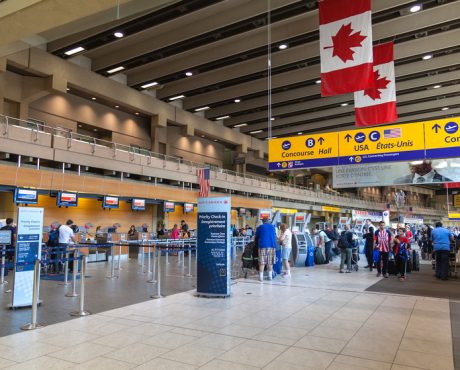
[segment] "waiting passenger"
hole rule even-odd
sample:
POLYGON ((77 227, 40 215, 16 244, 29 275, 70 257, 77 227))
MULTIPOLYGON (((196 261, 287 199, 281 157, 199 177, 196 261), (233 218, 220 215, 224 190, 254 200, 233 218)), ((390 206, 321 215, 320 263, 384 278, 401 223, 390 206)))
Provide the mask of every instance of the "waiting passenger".
MULTIPOLYGON (((65 225, 61 225, 58 230, 59 232, 59 246, 62 247, 62 252, 71 254, 70 253, 68 249, 69 244, 72 244, 77 242, 72 226, 74 226, 74 222, 70 219, 68 219, 65 225)), ((69 269, 72 273, 73 269, 73 263, 69 263, 69 269)))
POLYGON ((286 278, 291 277, 289 259, 291 253, 292 247, 292 234, 288 227, 285 223, 281 223, 280 228, 281 234, 279 238, 279 242, 281 246, 281 255, 284 271, 282 276, 286 278))
POLYGON ((177 224, 174 224, 173 229, 171 231, 171 239, 179 239, 180 237, 180 232, 177 224))
POLYGON ((333 236, 332 231, 329 224, 327 224, 325 230, 321 230, 319 233, 319 237, 318 246, 324 246, 325 252, 325 264, 328 264, 332 259, 331 253, 332 249, 333 239, 332 241, 333 236))
POLYGON ((255 239, 257 245, 259 250, 259 281, 263 282, 263 277, 265 266, 267 264, 268 275, 268 279, 271 280, 273 279, 273 265, 275 261, 275 254, 277 243, 276 236, 276 232, 274 226, 270 223, 268 218, 263 218, 262 223, 256 230, 255 239))
POLYGON ((342 233, 339 240, 339 247, 341 251, 341 261, 340 268, 339 272, 342 273, 346 272, 347 273, 351 273, 351 266, 352 250, 354 246, 353 239, 353 235, 350 229, 350 225, 345 225, 345 229, 342 233), (347 269, 345 272, 344 269, 345 261, 347 265, 347 269))
MULTIPOLYGON (((6 221, 6 225, 1 228, 0 230, 10 230, 11 232, 11 240, 12 244, 8 246, 7 245, 7 249, 14 249, 16 242, 17 227, 14 225, 13 220, 12 218, 7 218, 6 221)), ((9 262, 13 262, 14 256, 14 251, 10 250, 10 251, 5 252, 5 258, 7 265, 8 263, 9 262)), ((9 275, 8 274, 8 268, 5 268, 5 276, 9 275)))
POLYGON ((377 277, 379 277, 383 274, 384 278, 388 278, 388 264, 390 247, 392 236, 389 230, 385 229, 385 224, 382 220, 379 224, 379 229, 375 231, 375 248, 379 250, 379 257, 377 263, 377 277), (383 268, 381 267, 383 263, 383 268))
POLYGON ((373 259, 374 239, 374 227, 370 226, 367 233, 363 235, 363 238, 365 242, 365 253, 368 265, 364 267, 369 269, 372 273, 374 263, 373 259))
POLYGON ((136 229, 135 225, 131 225, 129 230, 128 233, 128 237, 134 237, 136 234, 136 229))
POLYGON ((450 241, 454 241, 453 235, 450 231, 443 227, 442 222, 436 222, 436 227, 431 233, 431 239, 435 253, 436 265, 436 271, 435 275, 437 279, 448 280, 449 261, 450 247, 450 241))

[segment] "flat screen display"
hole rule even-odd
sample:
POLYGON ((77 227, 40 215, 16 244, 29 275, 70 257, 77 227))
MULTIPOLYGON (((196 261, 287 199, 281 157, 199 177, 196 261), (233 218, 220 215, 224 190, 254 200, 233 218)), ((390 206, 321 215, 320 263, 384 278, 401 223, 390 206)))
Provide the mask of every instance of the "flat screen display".
POLYGON ((14 201, 15 203, 28 204, 37 204, 38 202, 38 195, 37 190, 20 188, 16 188, 15 191, 14 197, 14 201))
POLYGON ((164 202, 164 211, 167 212, 174 212, 175 210, 175 203, 173 202, 164 202))
POLYGON ((263 209, 259 210, 259 220, 267 219, 271 219, 272 217, 272 213, 271 209, 263 209))
POLYGON ((239 214, 239 216, 245 216, 246 214, 246 209, 244 208, 240 208, 238 212, 239 214))
POLYGON ((194 204, 190 203, 185 203, 184 206, 184 213, 190 213, 194 211, 194 204))
POLYGON ((306 213, 296 213, 295 216, 295 222, 298 223, 302 223, 306 221, 306 213))
POLYGON ((145 199, 132 198, 132 210, 145 210, 145 199))
POLYGON ((103 208, 107 208, 111 209, 115 208, 119 208, 119 199, 118 197, 108 196, 104 196, 103 201, 103 208))
POLYGON ((76 193, 63 192, 59 192, 57 198, 57 205, 60 206, 70 207, 74 207, 78 206, 78 194, 76 193))

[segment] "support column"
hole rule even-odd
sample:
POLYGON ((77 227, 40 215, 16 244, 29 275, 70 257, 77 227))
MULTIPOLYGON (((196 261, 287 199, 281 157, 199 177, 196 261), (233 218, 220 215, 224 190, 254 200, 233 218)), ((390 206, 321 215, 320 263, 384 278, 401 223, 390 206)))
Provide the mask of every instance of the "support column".
POLYGON ((19 119, 23 120, 27 120, 29 116, 29 104, 26 102, 20 102, 19 105, 19 119))
POLYGON ((162 135, 166 136, 166 130, 167 124, 166 119, 163 118, 159 115, 155 115, 151 117, 151 150, 154 152, 160 152, 159 147, 160 139, 162 135))

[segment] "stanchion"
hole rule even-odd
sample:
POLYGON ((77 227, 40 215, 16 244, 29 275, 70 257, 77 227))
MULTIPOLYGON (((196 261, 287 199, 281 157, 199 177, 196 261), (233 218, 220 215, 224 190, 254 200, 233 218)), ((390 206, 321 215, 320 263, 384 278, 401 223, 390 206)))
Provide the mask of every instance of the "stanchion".
POLYGON ((35 261, 34 270, 33 292, 32 297, 32 319, 30 324, 23 325, 20 329, 23 330, 32 330, 40 328, 46 325, 37 322, 38 299, 39 280, 40 262, 38 259, 35 261))
POLYGON ((114 246, 112 243, 110 248, 111 252, 111 265, 110 269, 111 271, 109 276, 106 276, 107 279, 115 279, 119 277, 117 276, 115 276, 114 267, 114 246))
POLYGON ((118 271, 122 270, 121 263, 122 248, 122 244, 120 240, 119 244, 118 253, 118 259, 117 263, 118 261, 117 269, 118 271))
POLYGON ((142 250, 141 259, 141 273, 144 273, 144 265, 145 255, 144 244, 144 240, 142 240, 141 243, 141 252, 142 250))
POLYGON ((166 253, 165 251, 166 257, 166 263, 168 266, 169 262, 169 247, 170 247, 169 243, 170 243, 168 239, 166 242, 166 253))
POLYGON ((78 295, 76 292, 77 279, 78 267, 78 251, 79 250, 75 249, 73 255, 73 262, 72 260, 73 266, 73 279, 72 283, 73 287, 72 292, 70 293, 65 294, 66 297, 77 297, 78 295))
POLYGON ((5 256, 6 252, 6 247, 7 246, 3 245, 2 250, 1 266, 0 275, 0 286, 2 286, 8 284, 8 283, 5 279, 5 268, 6 260, 5 256))
POLYGON ((147 280, 147 283, 154 283, 158 282, 155 279, 155 264, 156 260, 155 255, 155 245, 153 244, 149 246, 149 268, 148 269, 149 273, 148 277, 149 276, 151 275, 151 279, 147 280), (153 259, 152 263, 150 263, 150 258, 154 258, 153 259), (153 247, 153 252, 150 248, 151 247, 153 247), (152 252, 152 257, 150 257, 150 255, 152 252))
POLYGON ((191 260, 192 259, 191 255, 192 253, 191 244, 189 241, 188 254, 188 274, 185 274, 186 277, 192 277, 192 273, 191 260))
POLYGON ((85 283, 86 261, 86 257, 84 254, 81 259, 81 268, 80 289, 80 307, 79 311, 75 311, 70 313, 71 316, 87 316, 92 314, 88 311, 85 311, 84 307, 85 299, 85 283))
MULTIPOLYGON (((65 256, 65 260, 66 258, 64 265, 64 282, 58 284, 65 286, 70 285, 70 283, 68 280, 68 263, 69 255, 67 251, 67 245, 65 248, 66 251, 65 256)), ((59 256, 60 256, 60 253, 56 254, 59 256)))
POLYGON ((157 260, 157 289, 156 294, 152 295, 151 298, 156 299, 158 299, 163 298, 163 297, 161 293, 161 249, 159 249, 159 252, 157 260))

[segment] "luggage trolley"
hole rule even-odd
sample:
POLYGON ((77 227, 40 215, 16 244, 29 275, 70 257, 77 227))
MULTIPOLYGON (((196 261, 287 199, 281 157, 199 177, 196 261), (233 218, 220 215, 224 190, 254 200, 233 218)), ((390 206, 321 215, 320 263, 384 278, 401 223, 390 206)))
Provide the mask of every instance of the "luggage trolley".
POLYGON ((458 252, 456 241, 451 241, 450 245, 449 262, 449 277, 457 277, 457 273, 458 255, 457 250, 458 252))

